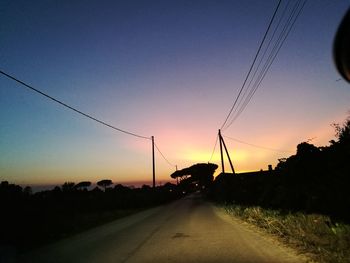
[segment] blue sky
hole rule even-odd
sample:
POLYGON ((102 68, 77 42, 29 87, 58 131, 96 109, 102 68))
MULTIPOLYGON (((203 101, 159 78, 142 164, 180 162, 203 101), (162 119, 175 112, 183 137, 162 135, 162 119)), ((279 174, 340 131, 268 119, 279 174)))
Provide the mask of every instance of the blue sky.
MULTIPOLYGON (((158 146, 171 163, 183 168, 197 162, 208 162, 218 132, 242 84, 277 1, 73 1, 2 1, 0 5, 0 69, 81 110, 120 128, 146 136, 154 135, 158 146)), ((111 179, 116 182, 149 181, 151 177, 151 149, 150 142, 113 131, 62 107, 0 75, 0 179, 23 184, 38 183, 61 183, 68 181, 111 179)), ((346 118, 349 109, 350 89, 335 70, 332 59, 332 41, 338 25, 349 5, 348 1, 309 0, 261 86, 244 112, 224 134, 247 142, 272 148, 294 151, 298 143, 316 137, 312 142, 317 145, 325 145, 335 135, 330 123, 341 122, 346 118)), ((227 140, 237 171, 244 171, 265 168, 269 164, 276 164, 278 158, 285 157, 285 153, 269 151, 227 140)), ((168 180, 173 169, 157 154, 157 175, 159 180, 168 180)), ((219 163, 215 153, 213 161, 219 163)))

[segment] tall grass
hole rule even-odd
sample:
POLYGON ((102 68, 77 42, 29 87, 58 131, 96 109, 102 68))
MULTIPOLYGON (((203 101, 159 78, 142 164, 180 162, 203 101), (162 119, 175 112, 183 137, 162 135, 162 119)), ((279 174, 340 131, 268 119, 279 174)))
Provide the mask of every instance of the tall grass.
POLYGON ((274 210, 264 209, 260 207, 247 207, 233 204, 229 204, 224 206, 228 213, 238 217, 243 220, 262 228, 269 233, 279 236, 284 241, 300 251, 309 255, 314 260, 318 262, 335 262, 339 263, 350 262, 350 226, 339 222, 333 222, 330 217, 316 214, 311 214, 284 212, 274 210))

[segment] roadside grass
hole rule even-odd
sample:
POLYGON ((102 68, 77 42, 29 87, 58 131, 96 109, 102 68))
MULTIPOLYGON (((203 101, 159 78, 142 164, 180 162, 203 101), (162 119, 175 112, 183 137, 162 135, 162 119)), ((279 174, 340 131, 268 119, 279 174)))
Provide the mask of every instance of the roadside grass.
POLYGON ((309 256, 317 262, 328 263, 341 263, 350 262, 350 225, 339 222, 335 222, 328 216, 316 214, 306 214, 299 212, 285 212, 277 210, 266 209, 256 206, 249 207, 233 204, 226 204, 224 207, 227 213, 235 216, 247 222, 255 225, 271 234, 276 235, 286 243, 309 256))

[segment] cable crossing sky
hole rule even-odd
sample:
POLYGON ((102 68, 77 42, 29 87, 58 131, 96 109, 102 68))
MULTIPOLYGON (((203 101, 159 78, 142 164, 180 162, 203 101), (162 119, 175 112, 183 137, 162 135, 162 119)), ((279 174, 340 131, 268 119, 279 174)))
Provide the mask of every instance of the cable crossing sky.
POLYGON ((176 168, 176 165, 172 164, 164 155, 160 150, 155 142, 155 147, 160 154, 167 163, 171 166, 176 168))
MULTIPOLYGON (((265 31, 256 51, 252 62, 236 97, 235 96, 231 106, 221 126, 220 130, 226 133, 231 126, 242 114, 252 99, 271 67, 294 26, 304 7, 308 0, 291 0, 285 1, 279 0, 269 20, 265 31)), ((0 73, 5 77, 36 93, 41 95, 62 106, 71 110, 78 114, 116 131, 138 138, 152 141, 153 146, 168 165, 172 167, 176 167, 160 150, 158 146, 154 142, 154 137, 141 134, 114 126, 98 118, 66 103, 32 86, 10 74, 0 69, 0 73)), ((282 152, 291 152, 257 145, 236 139, 232 137, 223 136, 240 143, 263 149, 282 152)), ((210 157, 209 162, 213 159, 220 136, 216 136, 215 143, 210 157)))
POLYGON ((251 85, 255 76, 258 71, 261 64, 270 46, 275 35, 278 30, 285 13, 286 12, 291 1, 291 0, 287 4, 279 21, 275 29, 263 54, 260 59, 259 63, 255 70, 253 75, 250 80, 248 87, 245 91, 233 113, 230 123, 224 128, 227 130, 242 113, 249 103, 259 87, 277 56, 281 48, 285 42, 295 23, 305 5, 308 0, 304 0, 301 5, 301 0, 295 3, 289 16, 285 22, 283 27, 279 33, 276 41, 271 49, 269 54, 258 76, 255 80, 253 85, 251 85), (248 95, 246 96, 248 89, 249 91, 248 95))
POLYGON ((267 73, 277 56, 280 50, 283 45, 301 13, 307 1, 308 0, 298 0, 291 6, 292 0, 289 0, 283 10, 276 25, 274 23, 278 16, 278 12, 282 1, 279 1, 263 37, 252 63, 243 83, 225 120, 221 127, 222 130, 227 130, 242 113, 245 109, 260 86, 267 73), (269 34, 273 26, 274 28, 273 33, 269 34), (269 43, 265 44, 267 40, 269 43), (261 51, 263 53, 260 57, 261 51), (287 15, 288 11, 290 15, 287 15))
MULTIPOLYGON (((297 0, 292 6, 292 0, 290 0, 286 3, 277 23, 275 23, 283 0, 279 0, 267 27, 247 74, 241 87, 221 127, 221 130, 226 130, 233 124, 246 108, 259 87, 276 58, 302 11, 307 1, 308 0, 297 0), (274 28, 272 34, 270 34, 272 28, 274 28), (265 44, 267 40, 269 42, 265 44)), ((257 145, 226 136, 224 136, 225 138, 254 147, 279 152, 292 152, 257 145)), ((218 137, 217 137, 209 162, 212 160, 218 141, 218 137)))
POLYGON ((208 163, 211 162, 212 159, 214 155, 217 144, 219 138, 217 134, 216 139, 212 152, 209 160, 208 163))
POLYGON ((231 115, 232 112, 235 107, 240 96, 244 88, 250 74, 252 70, 257 58, 259 54, 263 44, 266 38, 271 26, 274 19, 278 10, 282 0, 279 0, 272 17, 270 21, 266 31, 260 44, 256 54, 248 72, 241 88, 225 120, 221 127, 221 129, 223 129, 228 120, 231 115))
POLYGON ((168 160, 163 154, 155 143, 153 137, 149 137, 145 136, 132 132, 116 127, 89 114, 83 112, 83 111, 79 110, 76 108, 69 105, 64 102, 53 97, 32 86, 5 72, 1 70, 0 69, 0 73, 4 76, 16 82, 32 91, 33 91, 59 104, 79 114, 107 127, 119 132, 135 137, 148 140, 152 140, 152 142, 156 148, 157 150, 163 158, 170 166, 175 167, 177 166, 175 165, 174 165, 168 161, 168 160))
POLYGON ((278 152, 293 153, 293 151, 288 150, 276 149, 267 147, 254 144, 249 143, 241 140, 224 135, 222 136, 226 138, 227 138, 227 139, 235 141, 242 144, 248 145, 253 147, 267 150, 272 151, 278 152))

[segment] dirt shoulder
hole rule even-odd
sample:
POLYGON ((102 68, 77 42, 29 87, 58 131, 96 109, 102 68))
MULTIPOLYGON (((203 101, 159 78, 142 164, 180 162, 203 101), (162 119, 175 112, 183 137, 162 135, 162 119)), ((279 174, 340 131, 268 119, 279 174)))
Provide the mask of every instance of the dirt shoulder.
POLYGON ((346 263, 350 262, 350 254, 349 250, 350 244, 350 226, 339 222, 334 222, 328 217, 323 215, 296 213, 283 213, 279 211, 264 209, 257 207, 244 207, 236 205, 227 205, 216 208, 227 215, 231 220, 239 222, 248 228, 263 234, 268 238, 282 245, 295 251, 295 253, 303 257, 308 262, 320 262, 325 263, 329 262, 346 263))

